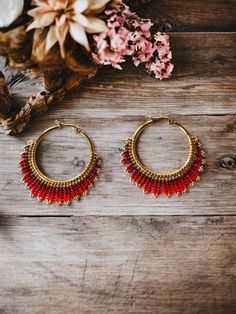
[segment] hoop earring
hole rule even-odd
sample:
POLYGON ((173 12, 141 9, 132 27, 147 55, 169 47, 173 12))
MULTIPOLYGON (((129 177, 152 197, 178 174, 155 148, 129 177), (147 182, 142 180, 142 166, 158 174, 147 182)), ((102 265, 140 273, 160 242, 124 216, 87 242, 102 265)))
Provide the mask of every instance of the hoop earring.
POLYGON ((49 203, 56 203, 59 205, 65 204, 70 205, 72 200, 76 198, 80 200, 81 196, 85 195, 96 180, 101 168, 101 158, 95 151, 94 145, 86 133, 77 126, 72 124, 65 124, 55 120, 56 125, 46 130, 35 140, 30 140, 24 149, 19 164, 22 175, 22 182, 24 182, 26 187, 30 189, 32 197, 37 197, 39 201, 45 200, 49 203), (53 180, 45 175, 39 168, 37 164, 37 148, 43 139, 50 131, 61 128, 64 127, 71 127, 85 138, 90 148, 90 158, 88 163, 81 173, 71 179, 60 181, 53 180))
POLYGON ((178 195, 187 191, 188 186, 192 186, 194 181, 199 180, 199 173, 203 171, 203 167, 206 162, 205 159, 205 153, 201 148, 201 144, 199 140, 191 135, 182 125, 167 117, 161 117, 157 118, 147 117, 148 121, 141 125, 132 138, 129 138, 126 142, 123 148, 121 164, 122 163, 126 166, 125 172, 129 173, 131 177, 131 181, 134 182, 143 189, 144 193, 150 193, 157 197, 158 195, 163 194, 167 197, 175 194, 178 195), (174 126, 181 130, 187 136, 189 144, 189 155, 187 160, 183 166, 174 172, 165 174, 157 173, 150 170, 141 162, 137 152, 137 143, 143 130, 154 123, 156 123, 161 120, 166 120, 169 124, 174 126))

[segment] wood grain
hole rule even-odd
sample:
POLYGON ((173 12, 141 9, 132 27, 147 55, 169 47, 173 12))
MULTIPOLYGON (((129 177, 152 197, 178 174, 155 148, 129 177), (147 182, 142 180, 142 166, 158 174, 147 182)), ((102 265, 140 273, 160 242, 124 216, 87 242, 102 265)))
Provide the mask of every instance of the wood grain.
MULTIPOLYGON (((116 112, 124 112, 129 115, 142 115, 155 113, 161 111, 170 114, 220 114, 235 113, 236 97, 236 33, 176 33, 171 35, 175 67, 173 77, 169 80, 158 81, 145 74, 145 70, 141 67, 137 68, 130 64, 126 64, 123 71, 115 71, 110 68, 103 69, 96 78, 86 83, 80 91, 70 96, 53 111, 52 114, 70 118, 74 116, 86 116, 91 111, 94 117, 100 112, 103 115, 105 109, 112 118, 116 112)), ((12 91, 17 98, 23 102, 22 96, 26 96, 26 100, 33 93, 42 90, 42 85, 40 80, 35 80, 31 82, 23 82, 13 87, 12 91)))
POLYGON ((165 0, 154 0, 140 11, 140 14, 153 19, 161 29, 177 32, 180 31, 188 31, 186 32, 194 31, 209 32, 236 31, 236 1, 234 0, 229 1, 221 0, 208 0, 207 2, 203 0, 191 0, 193 1, 185 0, 180 1, 176 0, 167 1, 165 0))
MULTIPOLYGON (((132 313, 137 314, 236 314, 236 214, 236 109, 236 5, 235 1, 194 1, 158 0, 143 9, 142 14, 154 18, 161 28, 170 31, 175 68, 172 79, 158 82, 145 74, 142 68, 136 69, 130 64, 125 65, 123 71, 104 68, 95 79, 87 82, 81 90, 71 95, 39 118, 28 131, 16 138, 9 138, 0 131, 0 313, 7 314, 78 314, 132 313), (28 139, 35 138, 45 129, 53 124, 55 119, 74 122, 84 129, 90 135, 103 158, 103 172, 100 180, 91 194, 71 207, 46 206, 31 199, 21 183, 17 165, 20 153, 28 139), (170 114, 201 139, 207 153, 208 164, 201 180, 183 197, 169 199, 148 197, 132 185, 119 162, 120 147, 144 120, 145 115, 157 116, 163 114, 170 114)), ((81 170, 88 158, 88 151, 85 143, 68 128, 58 133, 49 134, 40 148, 39 162, 47 174, 56 178, 66 178, 81 170)), ((155 170, 173 170, 185 160, 187 151, 186 139, 174 129, 163 123, 147 130, 142 137, 138 150, 144 162, 155 170)), ((13 72, 7 77, 16 103, 22 103, 33 93, 42 90, 40 78, 26 81, 13 72)))
MULTIPOLYGON (((37 123, 19 138, 8 138, 2 134, 0 140, 3 152, 0 157, 1 163, 1 205, 3 213, 38 215, 62 214, 85 215, 124 215, 128 214, 147 215, 165 215, 234 214, 236 205, 235 200, 235 166, 229 169, 222 166, 226 157, 235 161, 235 116, 236 94, 235 59, 236 37, 235 33, 215 34, 178 33, 173 36, 176 68, 173 79, 160 82, 145 76, 142 69, 135 69, 129 64, 123 72, 104 69, 96 79, 86 84, 82 90, 69 97, 46 114, 39 118, 37 123), (53 124, 55 119, 74 122, 84 128, 93 139, 104 160, 104 170, 100 181, 88 197, 68 208, 48 207, 31 200, 21 184, 17 168, 18 156, 27 140, 37 136, 45 129, 53 124), (129 183, 129 178, 124 175, 122 167, 119 163, 119 152, 123 143, 143 121, 145 115, 157 116, 162 114, 169 114, 175 117, 200 138, 206 148, 209 162, 207 169, 202 179, 184 198, 158 199, 143 195, 141 191, 129 183), (222 43, 222 50, 219 55, 218 42, 222 43), (12 145, 9 150, 9 139, 12 145)), ((62 133, 48 139, 41 153, 41 164, 50 176, 57 178, 66 178, 81 170, 89 156, 85 146, 75 140, 71 133, 62 133)), ((163 170, 178 167, 186 158, 187 148, 174 130, 161 128, 159 138, 150 134, 143 142, 143 157, 148 165, 157 169, 161 166, 163 170)), ((16 95, 32 92, 32 85, 22 83, 13 87, 16 95)), ((40 87, 39 82, 35 86, 35 90, 40 87)))
POLYGON ((125 314, 130 313, 139 314, 184 313, 235 314, 236 269, 235 264, 236 254, 236 217, 120 217, 92 217, 78 218, 72 217, 28 218, 5 217, 0 219, 0 247, 1 251, 0 264, 1 281, 0 288, 0 312, 18 314, 47 313, 54 314, 77 313, 95 314, 114 313, 125 314))
MULTIPOLYGON (((123 166, 119 163, 120 157, 120 149, 124 141, 134 133, 136 129, 144 120, 144 116, 132 116, 124 111, 114 114, 110 113, 108 109, 96 109, 96 118, 93 111, 89 115, 77 117, 77 108, 72 108, 73 115, 67 115, 67 119, 85 129, 92 138, 103 159, 103 172, 100 180, 90 194, 78 203, 74 202, 72 206, 61 208, 55 205, 46 206, 29 197, 29 193, 20 182, 21 178, 17 168, 18 158, 25 142, 31 138, 36 138, 41 131, 54 123, 54 118, 61 118, 61 114, 55 115, 58 110, 53 110, 53 119, 49 116, 41 120, 39 124, 31 128, 28 134, 18 138, 11 138, 11 144, 9 148, 9 138, 4 135, 1 136, 0 147, 7 147, 1 153, 1 209, 3 213, 39 215, 63 214, 72 215, 145 215, 149 214, 158 215, 176 215, 235 214, 236 167, 228 168, 222 167, 222 159, 226 156, 235 156, 236 148, 235 138, 236 132, 236 115, 216 116, 176 116, 177 120, 194 134, 198 135, 206 149, 208 164, 200 182, 182 197, 173 197, 169 199, 162 197, 157 199, 148 195, 143 195, 142 191, 129 182, 129 177, 123 173, 123 166)), ((41 151, 41 162, 48 174, 53 177, 67 178, 80 171, 88 158, 88 148, 69 128, 54 134, 50 134, 44 144, 41 151)), ((146 164, 157 170, 173 170, 179 166, 185 161, 188 150, 185 139, 176 129, 161 124, 148 129, 145 133, 140 144, 140 152, 146 164)), ((156 111, 156 116, 162 112, 156 111)))

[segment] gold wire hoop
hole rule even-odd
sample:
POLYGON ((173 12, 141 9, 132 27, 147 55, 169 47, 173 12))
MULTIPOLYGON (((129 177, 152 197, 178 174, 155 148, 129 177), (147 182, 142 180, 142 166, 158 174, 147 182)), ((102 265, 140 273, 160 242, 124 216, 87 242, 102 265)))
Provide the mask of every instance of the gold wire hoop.
POLYGON ((126 141, 123 147, 121 155, 122 157, 121 162, 125 167, 125 172, 129 173, 131 182, 133 182, 138 186, 142 188, 145 194, 151 194, 157 197, 162 194, 168 197, 172 195, 179 195, 186 192, 189 186, 191 186, 200 178, 199 174, 203 171, 203 167, 206 162, 205 159, 205 153, 201 148, 202 146, 197 137, 193 137, 183 126, 169 117, 162 116, 157 118, 150 117, 146 117, 148 120, 140 126, 133 136, 126 141), (145 166, 140 159, 137 152, 137 143, 143 130, 148 127, 148 126, 161 120, 165 120, 170 124, 181 130, 187 136, 189 144, 189 153, 188 158, 182 167, 173 172, 167 173, 160 173, 154 172, 145 166))
POLYGON ((21 155, 21 159, 19 163, 23 177, 22 180, 25 184, 31 191, 31 197, 37 197, 39 201, 45 200, 49 203, 56 203, 60 205, 65 204, 69 205, 73 199, 77 198, 79 200, 83 195, 87 194, 88 190, 92 187, 97 179, 101 166, 101 157, 96 153, 95 148, 93 143, 86 133, 77 126, 73 124, 68 124, 56 121, 56 125, 51 127, 46 130, 35 140, 30 140, 24 149, 24 151, 21 155), (39 169, 37 162, 37 150, 40 143, 49 132, 53 130, 62 128, 63 127, 73 127, 77 133, 82 135, 88 143, 90 150, 90 157, 88 162, 83 171, 73 178, 65 180, 55 180, 50 178, 39 169))
POLYGON ((195 151, 195 147, 194 142, 195 140, 187 130, 180 124, 175 121, 169 117, 165 116, 157 117, 158 118, 150 117, 146 117, 148 120, 140 126, 136 132, 134 134, 131 140, 131 153, 134 161, 138 166, 141 170, 144 173, 148 175, 154 179, 165 180, 171 178, 175 178, 186 172, 191 167, 193 158, 195 151), (168 122, 169 124, 174 126, 181 130, 187 137, 189 145, 189 152, 187 161, 186 161, 182 167, 173 172, 167 173, 158 173, 151 170, 142 163, 139 156, 138 157, 137 148, 137 143, 143 131, 149 126, 153 124, 163 120, 168 122))
POLYGON ((67 186, 80 178, 82 179, 88 172, 93 164, 93 161, 96 154, 95 153, 95 148, 93 143, 87 134, 77 126, 73 124, 67 124, 56 120, 56 122, 55 120, 56 125, 47 129, 34 141, 29 141, 28 144, 32 145, 32 148, 30 154, 30 164, 35 175, 43 181, 47 182, 49 185, 56 186, 67 186), (78 175, 70 179, 62 180, 55 180, 49 177, 42 172, 39 168, 37 162, 37 150, 39 145, 48 133, 56 129, 60 129, 63 127, 70 127, 75 129, 75 131, 82 135, 88 143, 90 151, 90 158, 87 164, 82 172, 78 175))

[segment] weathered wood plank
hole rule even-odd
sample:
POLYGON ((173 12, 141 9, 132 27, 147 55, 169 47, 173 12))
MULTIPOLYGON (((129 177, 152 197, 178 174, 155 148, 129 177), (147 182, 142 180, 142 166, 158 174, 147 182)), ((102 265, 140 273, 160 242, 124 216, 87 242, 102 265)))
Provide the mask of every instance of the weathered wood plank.
POLYGON ((233 314, 236 310, 236 270, 235 266, 236 238, 236 217, 126 217, 120 218, 116 217, 56 218, 19 218, 2 216, 0 220, 0 271, 1 275, 0 296, 0 313, 26 314, 39 313, 61 314, 70 313, 91 314, 116 313, 123 314, 132 313, 139 314, 184 313, 233 314))
MULTIPOLYGON (((236 175, 235 111, 236 105, 236 33, 199 33, 199 31, 236 31, 235 16, 236 10, 235 1, 165 1, 159 0, 142 13, 155 18, 160 17, 160 23, 170 31, 198 31, 197 33, 171 33, 171 41, 175 63, 175 71, 172 80, 160 82, 145 75, 142 69, 135 69, 128 64, 122 72, 105 69, 92 81, 86 84, 81 91, 69 97, 55 108, 38 119, 39 121, 29 131, 17 138, 8 138, 0 130, 0 313, 41 314, 47 313, 54 314, 76 313, 83 314, 99 313, 140 314, 185 313, 232 314, 236 312, 235 255, 236 232, 235 199, 236 175), (40 205, 29 198, 21 183, 17 167, 18 156, 27 140, 38 135, 47 127, 53 124, 54 119, 70 120, 85 129, 93 139, 104 160, 103 174, 94 191, 79 204, 74 204, 71 208, 40 205), (207 151, 208 165, 202 180, 182 198, 156 199, 143 195, 141 191, 131 185, 119 162, 120 147, 125 139, 132 135, 146 114, 159 115, 164 113, 172 115, 200 137, 207 151)), ((65 178, 81 170, 88 156, 87 147, 67 130, 56 137, 50 136, 49 141, 45 141, 41 149, 40 162, 48 174, 60 178, 65 178)), ((186 156, 186 142, 182 136, 161 124, 160 129, 149 129, 144 135, 139 148, 144 161, 155 169, 170 170, 179 166, 186 156)), ((11 88, 17 102, 22 102, 34 92, 43 89, 39 79, 16 84, 11 88)))
POLYGON ((206 1, 202 0, 198 1, 192 1, 184 0, 180 1, 176 0, 161 0, 155 1, 147 5, 140 13, 150 18, 151 17, 160 24, 159 25, 165 29, 175 31, 225 31, 236 31, 236 1, 214 0, 206 1))
MULTIPOLYGON (((20 182, 16 167, 18 160, 17 154, 21 151, 23 144, 32 136, 36 136, 44 129, 52 124, 54 119, 65 118, 79 124, 86 129, 93 138, 104 158, 104 177, 90 197, 85 199, 79 206, 80 211, 77 204, 66 212, 80 215, 93 214, 179 214, 188 213, 191 207, 191 214, 208 213, 214 214, 235 213, 234 189, 235 183, 234 168, 227 170, 219 167, 218 159, 224 156, 235 156, 235 116, 209 117, 208 115, 235 113, 235 87, 236 81, 235 72, 236 33, 211 34, 206 38, 206 34, 173 34, 176 70, 172 80, 159 82, 145 75, 142 70, 138 68, 135 76, 133 69, 129 66, 122 72, 105 69, 100 73, 96 79, 86 84, 82 91, 70 96, 62 103, 48 113, 39 118, 40 123, 31 128, 28 134, 23 135, 17 139, 10 139, 1 134, 1 168, 2 174, 1 189, 2 207, 4 212, 19 213, 30 213, 39 214, 43 208, 47 214, 54 213, 61 213, 61 209, 54 207, 49 208, 35 204, 32 200, 28 198, 21 185, 17 188, 20 182), (127 179, 122 172, 122 168, 118 163, 118 151, 122 141, 132 134, 146 114, 159 115, 164 113, 173 115, 182 114, 189 116, 198 115, 194 117, 181 118, 182 122, 202 138, 209 154, 209 169, 204 177, 205 183, 199 184, 197 188, 192 190, 190 194, 181 199, 163 200, 156 200, 143 196, 137 189, 129 184, 127 179), (223 186, 223 197, 218 191, 223 186), (13 145, 9 148, 9 139, 13 145), (219 41, 222 45, 219 52, 219 41), (199 120, 203 114, 207 116, 199 120), (137 199, 141 205, 137 207, 137 199), (200 203, 195 202, 200 199, 200 203)), ((59 161, 65 158, 61 165, 65 176, 74 171, 79 171, 85 160, 86 156, 77 152, 79 145, 69 145, 70 153, 56 155, 50 152, 47 158, 49 165, 46 169, 56 176, 60 174, 59 161), (72 169, 67 166, 72 165, 72 169)), ((150 150, 152 144, 155 148, 155 142, 150 139, 146 143, 151 165, 177 166, 175 158, 168 159, 168 153, 163 150, 156 152, 161 161, 156 165, 155 153, 150 150), (162 164, 169 160, 169 164, 162 164)), ((31 86, 28 82, 13 86, 14 95, 28 95, 32 93, 33 88, 40 89, 40 83, 31 86)), ((63 138, 57 139, 64 145, 72 139, 67 135, 63 138)), ((171 146, 175 143, 174 133, 167 133, 172 137, 168 142, 171 146)), ((185 155, 179 155, 177 159, 182 160, 185 155)), ((162 130, 161 136, 164 137, 166 131, 162 130)), ((180 149, 172 147, 172 152, 180 149)))
MULTIPOLYGON (((35 138, 46 128, 53 124, 55 119, 63 118, 65 111, 59 108, 51 112, 47 117, 43 116, 38 124, 31 128, 28 133, 18 138, 9 138, 2 134, 0 138, 1 153, 0 158, 1 180, 0 184, 1 212, 12 214, 49 215, 53 214, 80 215, 129 215, 133 214, 142 215, 178 215, 235 214, 236 203, 235 199, 236 173, 235 163, 231 169, 222 167, 224 157, 231 156, 234 164, 236 147, 235 137, 236 131, 236 115, 216 116, 180 116, 176 119, 193 133, 198 135, 205 147, 207 153, 208 165, 201 181, 184 196, 167 199, 163 197, 156 199, 148 195, 143 195, 142 191, 129 182, 129 177, 123 173, 123 167, 119 162, 120 149, 125 139, 131 136, 139 125, 144 121, 144 117, 138 114, 131 115, 128 109, 113 111, 107 108, 80 109, 75 105, 67 110, 66 121, 71 121, 85 129, 95 142, 98 151, 102 155, 104 167, 102 176, 95 189, 79 203, 75 202, 71 208, 60 208, 55 205, 47 206, 31 199, 21 183, 17 166, 18 156, 27 140, 35 138)), ((141 155, 146 164, 156 170, 160 169, 166 171, 173 170, 181 165, 186 159, 188 150, 186 144, 186 139, 173 127, 163 124, 147 129, 140 144, 141 155)), ((70 129, 61 130, 59 135, 50 134, 42 149, 42 163, 46 171, 50 176, 64 178, 69 177, 81 170, 88 157, 87 146, 80 142, 70 129)), ((151 114, 160 115, 162 111, 154 110, 151 114)))
MULTIPOLYGON (((158 81, 145 74, 145 70, 141 67, 136 69, 133 65, 126 65, 123 71, 120 71, 107 68, 103 69, 96 78, 85 84, 81 91, 70 96, 59 108, 62 116, 69 114, 67 109, 79 110, 81 114, 86 115, 87 111, 105 109, 110 110, 111 114, 115 111, 126 110, 126 114, 146 114, 155 111, 163 111, 173 114, 181 112, 183 114, 218 114, 235 113, 236 97, 236 33, 178 33, 171 35, 175 67, 173 76, 170 80, 158 81), (61 112, 64 107, 65 111, 61 112)), ((12 90, 15 96, 22 101, 23 96, 30 96, 32 93, 40 90, 40 81, 35 80, 31 82, 23 82, 15 86, 12 90)))

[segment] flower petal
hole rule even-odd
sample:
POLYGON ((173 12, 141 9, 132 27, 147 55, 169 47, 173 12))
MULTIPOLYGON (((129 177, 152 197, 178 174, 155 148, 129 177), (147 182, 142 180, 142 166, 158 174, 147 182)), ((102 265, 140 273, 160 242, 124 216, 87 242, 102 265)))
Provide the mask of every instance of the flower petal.
POLYGON ((32 0, 32 5, 36 5, 40 6, 44 5, 48 5, 48 1, 46 0, 32 0))
POLYGON ((106 32, 108 29, 106 23, 102 20, 98 18, 94 17, 87 17, 89 24, 86 28, 86 32, 91 33, 99 33, 106 32))
POLYGON ((57 38, 58 42, 59 40, 60 45, 63 45, 67 34, 69 30, 69 25, 66 20, 66 16, 64 15, 63 15, 58 19, 56 21, 56 26, 55 31, 57 38))
POLYGON ((108 2, 109 4, 110 0, 89 0, 89 11, 93 11, 98 10, 105 7, 108 2))
POLYGON ((84 27, 90 26, 89 25, 89 21, 85 15, 79 13, 79 14, 74 15, 72 18, 73 21, 83 26, 84 27))
POLYGON ((44 14, 46 14, 52 11, 50 7, 46 6, 40 6, 42 7, 37 7, 28 11, 27 14, 30 16, 34 17, 35 20, 37 18, 44 14))
POLYGON ((57 37, 56 32, 56 28, 54 24, 53 26, 51 26, 49 30, 47 35, 46 40, 45 52, 47 53, 54 45, 58 40, 57 37))
POLYGON ((77 15, 77 13, 81 13, 83 12, 88 8, 89 4, 89 0, 77 0, 76 2, 75 0, 71 6, 71 10, 72 8, 77 15))
POLYGON ((48 26, 52 24, 55 20, 57 13, 53 12, 49 12, 51 13, 44 14, 40 16, 36 19, 27 27, 27 31, 28 31, 35 28, 43 28, 48 26))
POLYGON ((48 2, 51 7, 55 10, 62 10, 66 9, 68 4, 68 0, 49 0, 48 2))
POLYGON ((73 39, 77 42, 83 46, 89 51, 90 49, 88 41, 87 36, 83 27, 77 23, 71 22, 70 25, 70 33, 73 39))
POLYGON ((62 15, 60 18, 56 19, 56 26, 55 30, 57 39, 59 43, 61 55, 63 59, 65 56, 64 43, 69 30, 69 26, 66 15, 62 15))

